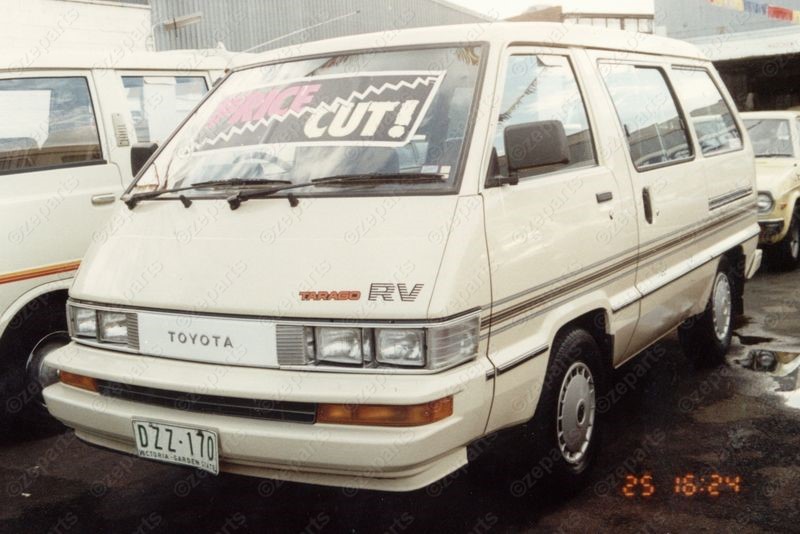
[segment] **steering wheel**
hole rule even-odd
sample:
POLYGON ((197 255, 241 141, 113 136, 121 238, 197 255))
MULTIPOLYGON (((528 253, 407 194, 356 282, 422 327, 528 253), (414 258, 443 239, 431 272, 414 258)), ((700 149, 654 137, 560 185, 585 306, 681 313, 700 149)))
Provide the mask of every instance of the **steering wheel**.
POLYGON ((236 157, 232 162, 234 165, 238 163, 264 163, 273 164, 279 167, 284 171, 288 171, 293 167, 293 163, 287 161, 283 159, 268 153, 265 151, 254 151, 236 157))

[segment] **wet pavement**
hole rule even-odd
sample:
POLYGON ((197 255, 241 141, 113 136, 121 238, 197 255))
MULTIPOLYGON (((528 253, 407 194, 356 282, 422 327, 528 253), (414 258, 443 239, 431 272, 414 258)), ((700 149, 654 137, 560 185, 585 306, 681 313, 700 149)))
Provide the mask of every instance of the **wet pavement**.
POLYGON ((614 388, 598 404, 609 420, 598 462, 585 489, 568 499, 557 499, 537 473, 515 466, 513 459, 523 453, 513 442, 493 441, 490 453, 473 468, 464 469, 421 491, 399 494, 317 487, 228 475, 216 477, 191 469, 162 465, 90 447, 67 432, 38 438, 4 431, 0 443, 0 532, 222 532, 386 532, 565 532, 800 532, 800 399, 798 371, 800 347, 800 272, 788 274, 764 271, 747 287, 746 318, 738 328, 727 365, 713 370, 698 370, 686 360, 673 336, 616 372, 614 388), (774 361, 765 355, 753 362, 751 351, 774 351, 774 361))

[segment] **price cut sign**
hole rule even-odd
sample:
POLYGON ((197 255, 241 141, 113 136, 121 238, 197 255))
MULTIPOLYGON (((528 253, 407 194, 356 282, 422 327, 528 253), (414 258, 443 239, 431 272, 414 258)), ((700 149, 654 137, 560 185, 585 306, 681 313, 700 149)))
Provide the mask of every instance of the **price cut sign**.
MULTIPOLYGON (((674 478, 673 490, 672 494, 684 497, 692 497, 700 495, 707 495, 711 497, 717 497, 723 494, 740 494, 742 481, 739 475, 729 476, 713 473, 698 477, 694 474, 688 473, 674 478)), ((630 474, 626 476, 620 493, 626 498, 632 499, 637 497, 648 498, 653 496, 656 492, 656 486, 652 474, 646 473, 640 476, 630 474)))

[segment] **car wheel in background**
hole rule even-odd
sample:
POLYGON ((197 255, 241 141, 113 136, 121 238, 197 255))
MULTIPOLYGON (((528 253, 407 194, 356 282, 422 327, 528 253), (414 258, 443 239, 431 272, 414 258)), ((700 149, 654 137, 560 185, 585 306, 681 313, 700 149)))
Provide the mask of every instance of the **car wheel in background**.
POLYGON ((771 256, 775 266, 784 271, 790 271, 796 269, 800 263, 800 213, 795 209, 788 232, 782 241, 772 247, 771 256))
POLYGON ((41 391, 57 379, 55 372, 44 366, 43 361, 49 353, 69 343, 69 336, 66 330, 66 317, 64 311, 51 309, 42 312, 22 323, 14 335, 13 341, 9 346, 9 351, 3 355, 3 370, 5 386, 2 397, 4 418, 24 425, 27 429, 48 431, 62 428, 59 422, 48 414, 41 391))

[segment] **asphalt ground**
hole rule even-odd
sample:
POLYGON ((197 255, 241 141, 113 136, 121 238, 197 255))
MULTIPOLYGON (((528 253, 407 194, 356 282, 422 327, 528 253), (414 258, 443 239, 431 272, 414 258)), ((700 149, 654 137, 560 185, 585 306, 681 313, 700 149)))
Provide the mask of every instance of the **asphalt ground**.
POLYGON ((800 274, 763 271, 746 287, 746 316, 737 329, 727 364, 715 369, 698 369, 684 357, 674 336, 664 340, 615 373, 614 387, 598 404, 608 417, 598 461, 586 488, 570 498, 557 497, 539 471, 519 466, 525 452, 513 438, 489 439, 482 460, 420 491, 399 494, 320 487, 229 475, 215 477, 196 470, 155 463, 82 444, 71 432, 32 435, 23 429, 3 429, 0 439, 0 532, 129 532, 133 533, 180 532, 378 532, 396 534, 404 532, 704 532, 800 532, 800 398, 798 370, 800 347, 800 274), (781 363, 771 372, 747 367, 751 350, 774 350, 781 363))

